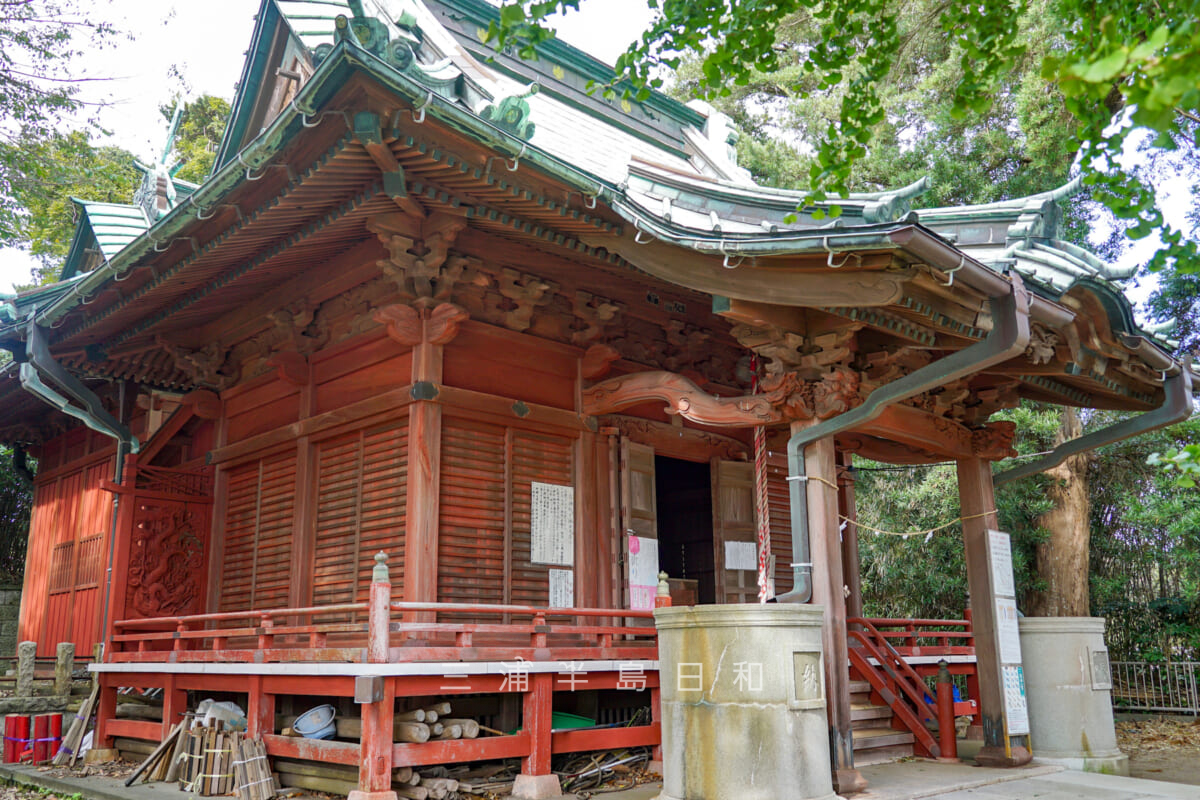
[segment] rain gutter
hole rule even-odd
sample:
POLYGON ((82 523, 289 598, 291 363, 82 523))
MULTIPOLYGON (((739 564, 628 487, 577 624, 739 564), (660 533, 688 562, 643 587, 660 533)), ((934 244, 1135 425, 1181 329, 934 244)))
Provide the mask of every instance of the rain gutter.
POLYGON ((993 323, 992 329, 982 340, 873 391, 862 404, 849 411, 793 434, 788 442, 789 489, 793 548, 793 590, 776 597, 777 602, 806 603, 812 600, 812 566, 808 521, 806 447, 816 441, 849 430, 875 418, 889 405, 1003 362, 1023 352, 1029 340, 1029 296, 1019 278, 1014 276, 1012 282, 1003 281, 1005 292, 991 295, 989 302, 993 323))
MULTIPOLYGON (((117 446, 113 482, 118 485, 122 484, 126 455, 137 452, 141 447, 129 428, 106 411, 99 398, 52 357, 42 330, 31 316, 26 329, 26 360, 20 364, 20 383, 25 390, 64 413, 80 420, 88 427, 116 440, 117 446), (43 375, 50 379, 81 404, 82 408, 73 405, 70 400, 45 383, 43 375)), ((107 629, 112 583, 116 536, 119 515, 120 495, 114 493, 109 536, 108 558, 102 618, 107 629)), ((124 406, 124 386, 120 395, 124 406)))
MULTIPOLYGON (((1009 279, 959 250, 932 231, 912 222, 877 223, 857 225, 852 228, 834 227, 807 228, 764 236, 760 234, 733 232, 701 232, 664 222, 655 213, 628 199, 614 197, 610 205, 638 231, 678 246, 731 259, 756 256, 840 253, 849 251, 900 250, 916 260, 954 275, 955 281, 978 291, 991 298, 1010 292, 1009 279)), ((1031 295, 1029 302, 1030 318, 1049 327, 1061 328, 1074 320, 1075 312, 1039 295, 1031 295)))
POLYGON ((1045 471, 1059 465, 1070 456, 1120 441, 1167 426, 1187 420, 1193 412, 1192 381, 1191 370, 1186 365, 1175 374, 1166 377, 1163 385, 1164 393, 1163 403, 1157 408, 1094 432, 1061 444, 1045 457, 1002 472, 993 477, 993 484, 997 486, 1045 471))

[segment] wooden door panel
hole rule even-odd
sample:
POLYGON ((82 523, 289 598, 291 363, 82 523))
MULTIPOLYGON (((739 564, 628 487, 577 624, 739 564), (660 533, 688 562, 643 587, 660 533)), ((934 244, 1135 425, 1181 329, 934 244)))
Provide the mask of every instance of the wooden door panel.
POLYGON ((712 463, 714 554, 717 566, 717 603, 755 602, 757 595, 757 572, 755 568, 745 569, 752 564, 749 547, 756 546, 756 524, 754 494, 754 472, 752 463, 717 460, 712 463))
POLYGON ((653 608, 654 581, 650 581, 650 566, 640 571, 640 575, 634 574, 638 564, 648 565, 653 560, 653 574, 657 575, 657 549, 658 527, 655 473, 655 457, 653 448, 622 439, 620 474, 621 500, 622 548, 624 559, 624 581, 627 588, 625 601, 629 608, 653 608), (642 540, 648 540, 643 550, 642 540))

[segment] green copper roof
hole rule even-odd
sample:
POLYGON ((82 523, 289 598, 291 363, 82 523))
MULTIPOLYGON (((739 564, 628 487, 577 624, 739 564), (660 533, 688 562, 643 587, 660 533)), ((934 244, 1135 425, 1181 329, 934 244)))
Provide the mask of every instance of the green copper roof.
POLYGON ((140 208, 136 206, 85 201, 72 198, 73 202, 79 205, 94 234, 105 260, 110 259, 126 245, 149 228, 148 223, 140 208))
POLYGON ((68 279, 79 273, 88 272, 99 264, 109 262, 128 244, 150 228, 141 206, 87 201, 71 198, 78 208, 80 213, 71 245, 59 280, 68 279))
POLYGON ((334 43, 334 20, 339 15, 351 16, 353 13, 347 0, 276 0, 276 5, 292 30, 310 51, 321 45, 334 43))
POLYGON ((1132 277, 1137 267, 1119 268, 1105 262, 1083 248, 1057 238, 1060 218, 1058 203, 1076 194, 1081 188, 1080 180, 1076 179, 1058 188, 1034 195, 981 205, 920 209, 915 212, 919 222, 951 240, 960 250, 997 269, 1011 269, 1063 293, 1079 280, 1119 281, 1132 277))

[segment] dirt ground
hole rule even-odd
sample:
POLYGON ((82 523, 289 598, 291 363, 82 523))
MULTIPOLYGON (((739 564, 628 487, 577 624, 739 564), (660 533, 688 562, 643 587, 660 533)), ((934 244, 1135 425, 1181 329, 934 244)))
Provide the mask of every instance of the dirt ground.
POLYGON ((1118 745, 1130 758, 1130 775, 1134 777, 1200 786, 1200 719, 1188 717, 1165 717, 1123 720, 1116 723, 1118 745))

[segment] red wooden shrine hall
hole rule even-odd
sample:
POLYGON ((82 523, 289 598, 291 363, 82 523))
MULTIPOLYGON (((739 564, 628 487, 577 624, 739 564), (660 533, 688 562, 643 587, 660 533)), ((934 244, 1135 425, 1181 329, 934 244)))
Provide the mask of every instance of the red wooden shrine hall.
MULTIPOLYGON (((1002 707, 994 609, 984 602, 961 620, 868 620, 861 611, 853 472, 855 458, 902 464, 957 461, 972 597, 993 596, 984 549, 995 520, 991 463, 1011 457, 1014 425, 992 417, 1023 400, 1139 412, 1145 430, 1190 412, 1191 371, 1169 356, 1170 344, 1134 326, 1114 268, 1057 237, 1058 204, 1074 187, 980 207, 915 209, 928 183, 852 196, 795 213, 799 194, 759 186, 736 162, 730 120, 701 104, 600 97, 585 89, 612 72, 576 49, 550 41, 534 63, 489 50, 476 36, 497 11, 480 0, 331 4, 328 16, 310 4, 263 0, 214 174, 197 187, 152 169, 131 205, 85 203, 61 282, 0 301, 0 344, 14 356, 0 371, 0 440, 38 459, 20 634, 48 657, 61 640, 86 653, 102 642, 99 744, 160 737, 202 695, 236 699, 273 756, 361 765, 359 790, 384 793, 391 767, 520 757, 525 775, 548 775, 554 753, 659 744, 657 649, 651 615, 662 570, 676 604, 757 602, 760 556, 769 594, 793 593, 824 606, 827 702, 837 788, 856 789, 855 754, 867 745, 850 700, 916 695, 944 657, 969 691, 959 712, 982 724, 989 746, 1009 752, 1002 707), (472 740, 396 741, 394 715, 449 697, 500 733, 472 740), (356 721, 356 734, 324 742, 281 735, 296 713, 326 701, 356 721), (163 723, 117 716, 118 687, 163 689, 163 723), (788 462, 789 443, 813 430, 802 475, 788 462), (568 712, 611 726, 556 731, 554 717, 568 712), (756 479, 755 430, 766 432, 756 479), (793 519, 799 478, 807 505, 793 519)), ((918 733, 903 745, 935 752, 918 733)))

